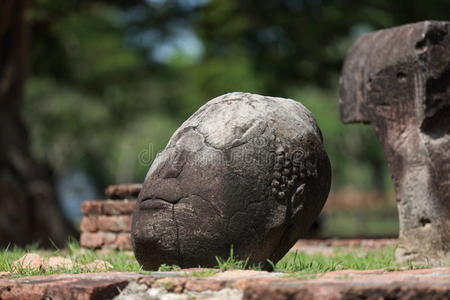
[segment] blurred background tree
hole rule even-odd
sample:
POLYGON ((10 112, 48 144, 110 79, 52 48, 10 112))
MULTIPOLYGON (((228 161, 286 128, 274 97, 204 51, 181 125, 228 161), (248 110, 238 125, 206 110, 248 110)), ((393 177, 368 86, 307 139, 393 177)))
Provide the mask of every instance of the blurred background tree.
MULTIPOLYGON (((83 200, 100 196, 105 185, 128 182, 141 182, 154 156, 162 149, 173 132, 186 118, 208 100, 226 92, 241 91, 293 98, 302 102, 314 113, 324 134, 325 143, 333 165, 333 194, 348 199, 349 192, 386 196, 392 200, 392 188, 382 150, 371 128, 358 125, 343 125, 339 122, 337 91, 340 69, 346 52, 353 41, 361 34, 378 29, 429 19, 445 20, 450 7, 449 1, 323 0, 212 1, 206 0, 117 0, 111 1, 35 0, 25 15, 31 30, 31 42, 27 48, 28 54, 18 60, 23 64, 28 58, 28 70, 23 105, 17 105, 17 118, 23 118, 31 140, 30 157, 52 170, 52 176, 46 175, 46 180, 54 186, 65 215, 75 221, 79 216, 79 204, 83 200)), ((25 231, 21 240, 15 239, 13 219, 25 221, 30 212, 15 212, 13 208, 1 229, 0 241, 27 242, 45 239, 45 235, 25 231)), ((73 231, 67 229, 58 234, 53 232, 43 225, 50 238, 60 241, 73 231)), ((2 30, 0 56, 3 60, 9 43, 2 30)), ((5 1, 0 6, 3 24, 8 14, 6 2, 27 3, 22 1, 5 1)), ((1 161, 2 185, 7 178, 8 158, 1 161)), ((2 199, 2 207, 9 203, 20 203, 10 194, 2 199)), ((3 113, 9 113, 5 98, 1 95, 3 113)), ((381 232, 390 234, 396 232, 395 221, 389 229, 381 232)), ((46 223, 47 216, 27 225, 46 223)), ((395 213, 394 204, 381 203, 395 213)), ((29 182, 15 180, 22 188, 29 182)), ((20 86, 13 88, 21 99, 20 86)), ((365 232, 349 232, 353 234, 366 234, 370 229, 365 232)), ((3 145, 9 141, 2 136, 3 145)), ((59 228, 69 227, 61 222, 59 228)), ((55 211, 54 220, 60 219, 55 211)))

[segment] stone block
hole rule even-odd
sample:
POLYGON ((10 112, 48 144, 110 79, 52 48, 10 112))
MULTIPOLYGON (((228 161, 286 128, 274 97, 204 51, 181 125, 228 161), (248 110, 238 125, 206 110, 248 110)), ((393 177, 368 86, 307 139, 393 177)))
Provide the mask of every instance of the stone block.
POLYGON ((104 241, 102 233, 96 232, 98 233, 82 232, 80 236, 80 244, 82 247, 91 248, 99 248, 104 245, 104 241))
POLYGON ((97 216, 84 216, 81 221, 80 224, 80 228, 81 232, 96 232, 97 230, 97 216))
POLYGON ((102 231, 119 232, 130 232, 131 228, 131 217, 130 215, 108 216, 102 215, 97 217, 97 228, 102 231))
POLYGON ((103 214, 108 215, 128 215, 132 214, 134 210, 136 205, 136 201, 135 200, 129 201, 106 200, 102 205, 103 206, 102 210, 103 214))

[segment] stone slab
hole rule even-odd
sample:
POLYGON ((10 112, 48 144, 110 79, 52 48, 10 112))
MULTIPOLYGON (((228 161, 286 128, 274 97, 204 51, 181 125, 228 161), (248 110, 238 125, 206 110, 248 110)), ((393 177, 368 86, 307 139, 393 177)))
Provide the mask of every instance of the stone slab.
POLYGON ((127 286, 130 281, 136 280, 143 276, 135 273, 108 272, 104 273, 72 274, 65 274, 45 276, 36 276, 19 278, 15 279, 11 278, 6 279, 0 278, 0 299, 4 300, 11 299, 51 299, 55 300, 72 299, 82 300, 95 299, 111 299, 119 294, 121 290, 127 286))
POLYGON ((181 299, 197 296, 202 299, 213 299, 218 296, 217 292, 227 291, 223 294, 233 295, 233 299, 450 299, 450 268, 425 269, 389 272, 381 270, 370 270, 366 271, 348 270, 332 272, 319 275, 314 279, 305 280, 289 277, 285 274, 260 271, 229 270, 209 277, 197 277, 189 273, 201 271, 197 269, 193 270, 183 270, 175 272, 155 272, 150 275, 145 275, 136 273, 114 272, 78 274, 67 274, 18 278, 0 277, 0 299, 44 299, 48 296, 52 299, 109 299, 121 295, 126 295, 126 299, 138 299, 144 295, 159 295, 151 299, 169 299, 171 295, 176 296, 181 299))

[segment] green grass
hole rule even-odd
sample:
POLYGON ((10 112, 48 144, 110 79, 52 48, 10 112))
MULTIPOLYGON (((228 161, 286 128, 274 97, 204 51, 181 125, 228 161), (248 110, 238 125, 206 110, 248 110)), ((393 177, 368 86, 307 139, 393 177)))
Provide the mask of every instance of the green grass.
POLYGON ((175 265, 169 265, 163 264, 159 267, 158 271, 162 272, 173 271, 179 271, 182 269, 179 266, 175 265))
POLYGON ((218 269, 205 269, 205 270, 189 273, 189 276, 192 277, 207 277, 212 276, 220 272, 218 269))
MULTIPOLYGON (((90 250, 82 249, 77 242, 70 242, 65 250, 41 250, 34 246, 27 248, 12 247, 0 251, 0 272, 10 272, 14 276, 48 275, 58 273, 83 273, 88 272, 80 266, 98 259, 106 261, 113 266, 112 270, 116 271, 145 273, 132 254, 125 252, 113 252, 109 254, 104 254, 90 250), (59 269, 55 270, 32 270, 20 267, 14 271, 13 262, 29 252, 37 253, 43 257, 60 256, 72 259, 76 266, 70 270, 59 269)), ((390 246, 375 250, 365 250, 360 248, 350 249, 337 249, 331 255, 290 252, 281 260, 273 266, 275 272, 283 272, 289 275, 304 279, 313 278, 319 273, 349 269, 359 270, 382 269, 389 271, 404 269, 422 268, 426 266, 404 265, 397 265, 394 260, 394 247, 390 246)), ((217 268, 190 273, 188 276, 199 277, 211 276, 221 271, 232 269, 246 269, 261 270, 260 266, 249 265, 248 260, 240 260, 236 258, 232 249, 227 259, 217 258, 217 268)), ((177 266, 161 265, 158 271, 177 271, 181 268, 177 266)))
POLYGON ((128 272, 143 272, 142 268, 135 259, 133 255, 131 255, 126 252, 114 252, 110 254, 102 254, 98 252, 81 248, 78 242, 69 242, 67 249, 43 250, 40 249, 35 245, 26 248, 10 247, 0 251, 0 272, 10 272, 14 276, 22 276, 47 275, 61 273, 86 273, 87 271, 81 267, 96 260, 102 260, 108 262, 113 266, 112 270, 128 272), (68 270, 61 268, 54 270, 46 270, 38 269, 36 270, 19 267, 14 269, 13 262, 27 253, 35 253, 44 258, 52 256, 60 256, 71 259, 75 265, 72 269, 68 270))
POLYGON ((313 274, 348 269, 360 270, 381 269, 385 269, 395 267, 399 267, 394 260, 394 247, 385 247, 378 250, 372 250, 354 249, 350 251, 341 249, 337 249, 333 255, 313 254, 308 254, 293 252, 286 254, 284 258, 275 265, 274 270, 280 272, 293 273, 297 272, 313 274))
POLYGON ((244 260, 240 260, 235 256, 233 247, 231 247, 229 256, 226 260, 220 257, 216 257, 217 264, 217 268, 222 271, 233 269, 246 269, 261 270, 261 266, 257 265, 249 265, 248 260, 248 259, 244 260))

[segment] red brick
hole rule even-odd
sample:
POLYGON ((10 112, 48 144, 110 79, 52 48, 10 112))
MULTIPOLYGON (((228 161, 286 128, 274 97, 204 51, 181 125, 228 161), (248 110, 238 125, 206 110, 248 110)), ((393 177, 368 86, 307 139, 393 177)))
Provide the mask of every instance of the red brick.
POLYGON ((142 275, 134 273, 112 272, 105 272, 103 273, 71 274, 64 274, 41 276, 34 276, 10 279, 5 279, 0 281, 0 299, 4 300, 15 299, 25 299, 29 300, 34 299, 82 299, 86 300, 93 299, 112 299, 116 296, 127 286, 129 282, 138 280, 142 275))
POLYGON ((117 236, 117 234, 110 232, 100 232, 101 236, 102 236, 104 245, 106 245, 115 244, 117 236))
POLYGON ((132 214, 134 210, 136 205, 136 201, 126 201, 108 200, 103 202, 103 214, 108 215, 128 215, 132 214))
POLYGON ((176 277, 168 277, 164 278, 158 279, 154 282, 152 287, 160 288, 164 288, 165 289, 169 292, 179 294, 183 292, 184 290, 184 286, 187 280, 186 278, 176 277))
POLYGON ((138 195, 143 185, 139 184, 122 184, 120 185, 114 185, 108 186, 105 190, 105 194, 109 197, 113 199, 122 199, 133 198, 137 198, 138 195))
POLYGON ((131 230, 131 216, 127 215, 117 216, 107 216, 101 215, 103 216, 98 216, 97 223, 97 227, 98 229, 103 231, 120 232, 130 232, 131 230))
POLYGON ((123 250, 132 250, 131 237, 129 233, 119 233, 117 237, 116 242, 118 249, 123 250))
POLYGON ((104 243, 103 234, 99 233, 82 232, 80 238, 80 243, 82 247, 91 248, 97 248, 101 247, 104 243))
POLYGON ((81 208, 83 215, 98 215, 102 214, 102 203, 105 201, 84 201, 82 204, 81 208))
POLYGON ((190 280, 185 283, 185 290, 196 291, 194 292, 214 291, 218 291, 226 287, 227 283, 226 281, 214 280, 210 280, 202 278, 199 278, 195 279, 195 278, 190 280))
POLYGON ((84 216, 81 221, 80 226, 81 233, 82 232, 96 232, 97 230, 97 217, 95 216, 84 216))
POLYGON ((119 248, 117 246, 116 242, 111 244, 107 244, 103 245, 103 247, 99 250, 98 251, 103 254, 108 255, 112 253, 119 248))

